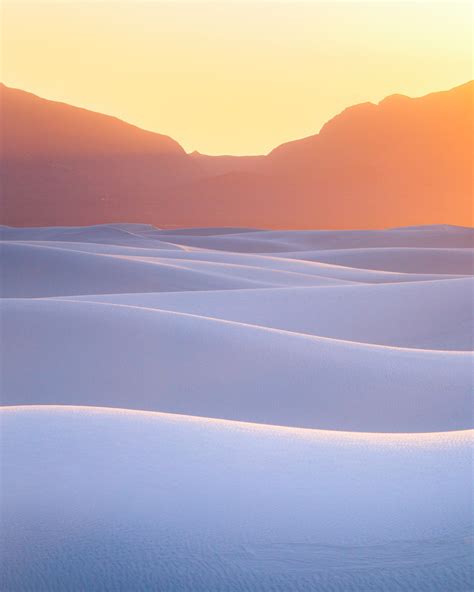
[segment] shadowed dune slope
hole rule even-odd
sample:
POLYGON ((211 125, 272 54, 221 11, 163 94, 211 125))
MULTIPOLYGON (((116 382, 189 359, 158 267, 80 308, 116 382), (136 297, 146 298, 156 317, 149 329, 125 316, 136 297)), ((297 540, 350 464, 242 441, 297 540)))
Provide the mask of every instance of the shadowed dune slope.
MULTIPOLYGON (((153 236, 157 238, 166 234, 166 240, 183 245, 229 251, 245 252, 282 253, 292 251, 321 250, 365 248, 411 247, 416 248, 472 248, 474 244, 474 229, 447 225, 411 227, 379 230, 345 230, 341 231, 321 230, 270 230, 234 233, 229 233, 225 236, 220 233, 209 233, 205 237, 181 234, 181 230, 167 231, 154 230, 146 233, 149 237, 153 236)), ((22 233, 22 229, 9 229, 13 236, 22 233)), ((35 229, 29 229, 34 233, 35 229)))
POLYGON ((36 244, 3 243, 0 247, 2 260, 0 275, 2 280, 1 293, 3 297, 17 297, 21 298, 98 293, 171 291, 258 288, 269 286, 296 285, 332 285, 345 282, 336 279, 282 270, 267 269, 258 266, 217 263, 174 261, 169 259, 116 257, 94 252, 74 251, 36 244))
POLYGON ((61 227, 62 226, 25 228, 8 226, 0 226, 2 240, 61 241, 90 242, 134 246, 154 246, 153 239, 164 243, 227 251, 256 253, 261 252, 277 252, 335 249, 406 247, 427 248, 472 248, 474 244, 474 229, 466 227, 442 225, 396 228, 369 231, 365 230, 262 230, 254 228, 178 228, 171 230, 166 230, 145 224, 135 224, 117 223, 91 226, 61 227), (141 245, 134 244, 137 239, 142 241, 141 245))
POLYGON ((471 350, 474 328, 472 313, 474 294, 474 278, 463 279, 377 284, 364 284, 320 287, 216 291, 171 293, 117 294, 75 297, 74 299, 182 312, 297 332, 353 341, 393 346, 440 350, 471 350))
POLYGON ((160 230, 148 225, 119 224, 88 227, 19 229, 8 227, 1 228, 2 242, 0 246, 2 295, 6 297, 21 297, 136 292, 151 292, 193 290, 215 290, 291 286, 342 285, 348 282, 377 283, 427 280, 468 274, 472 271, 472 230, 461 228, 394 229, 384 231, 332 232, 310 231, 265 232, 242 229, 212 229, 211 235, 198 228, 195 235, 187 228, 183 235, 160 230), (316 247, 317 251, 308 254, 307 249, 316 247), (354 244, 366 246, 354 249, 354 244))
POLYGON ((80 404, 152 410, 284 425, 343 430, 401 432, 442 431, 472 427, 471 353, 391 348, 310 336, 187 314, 126 306, 75 301, 30 299, 5 301, 2 306, 2 336, 9 345, 3 356, 2 397, 4 404, 80 404))
POLYGON ((375 248, 352 249, 311 252, 298 252, 294 254, 282 254, 283 257, 294 256, 299 259, 311 260, 344 266, 361 267, 377 270, 412 273, 428 273, 461 274, 472 275, 474 271, 474 258, 471 249, 456 249, 450 248, 446 249, 426 248, 385 248, 379 249, 375 248))

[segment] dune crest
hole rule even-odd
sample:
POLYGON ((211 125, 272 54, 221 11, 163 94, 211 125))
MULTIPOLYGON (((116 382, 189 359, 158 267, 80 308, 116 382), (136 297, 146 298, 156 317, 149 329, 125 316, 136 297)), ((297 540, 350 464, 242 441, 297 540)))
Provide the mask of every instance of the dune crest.
POLYGON ((4 353, 5 371, 1 380, 4 405, 50 404, 119 407, 306 428, 366 432, 434 432, 472 428, 472 234, 470 229, 451 227, 348 232, 235 230, 229 228, 160 230, 152 226, 127 224, 69 228, 2 229, 2 335, 9 346, 4 353), (74 389, 66 388, 72 378, 74 389))

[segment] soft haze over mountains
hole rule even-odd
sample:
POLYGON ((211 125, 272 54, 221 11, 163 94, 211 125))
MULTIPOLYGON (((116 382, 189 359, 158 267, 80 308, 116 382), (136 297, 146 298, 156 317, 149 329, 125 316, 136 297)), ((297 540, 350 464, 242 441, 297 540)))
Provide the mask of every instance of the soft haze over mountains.
POLYGON ((350 107, 329 121, 318 134, 279 146, 266 156, 250 157, 212 157, 194 153, 187 155, 177 142, 166 136, 143 130, 112 117, 40 98, 26 92, 1 86, 2 129, 1 171, 2 197, 1 220, 3 224, 23 226, 92 224, 107 222, 148 222, 162 227, 207 225, 312 228, 347 228, 446 223, 464 225, 472 224, 472 105, 474 82, 414 99, 395 94, 377 104, 365 103, 350 107))

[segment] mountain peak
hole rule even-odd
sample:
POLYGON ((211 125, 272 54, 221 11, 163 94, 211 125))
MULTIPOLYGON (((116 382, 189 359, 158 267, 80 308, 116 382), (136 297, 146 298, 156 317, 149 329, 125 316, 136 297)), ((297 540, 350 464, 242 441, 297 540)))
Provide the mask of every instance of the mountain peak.
POLYGON ((2 158, 62 158, 66 156, 88 157, 95 155, 120 155, 125 154, 148 155, 185 155, 183 148, 170 137, 145 130, 114 117, 55 101, 44 99, 25 91, 8 87, 2 83, 0 87, 0 105, 2 113, 2 158))

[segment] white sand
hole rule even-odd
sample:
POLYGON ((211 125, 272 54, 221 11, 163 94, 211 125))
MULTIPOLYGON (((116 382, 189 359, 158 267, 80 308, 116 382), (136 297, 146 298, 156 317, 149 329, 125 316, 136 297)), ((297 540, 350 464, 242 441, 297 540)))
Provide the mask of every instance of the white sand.
POLYGON ((1 590, 28 592, 98 591, 102 590, 175 592, 308 591, 456 592, 471 589, 472 509, 470 474, 472 434, 465 432, 419 435, 373 435, 276 428, 172 415, 66 407, 13 408, 0 413, 3 441, 1 590))
POLYGON ((2 308, 2 330, 4 342, 10 344, 4 353, 3 398, 4 404, 82 404, 152 410, 275 424, 329 429, 371 431, 438 431, 470 428, 472 355, 467 352, 395 348, 309 335, 185 313, 114 304, 74 300, 17 299, 4 301, 2 308))
POLYGON ((10 592, 167 591, 225 592, 244 591, 466 591, 473 588, 469 546, 472 539, 471 439, 472 420, 473 230, 453 227, 425 227, 376 231, 263 231, 247 229, 203 229, 159 230, 147 225, 115 224, 81 228, 1 228, 1 390, 3 406, 21 406, 2 411, 2 588, 10 592))

